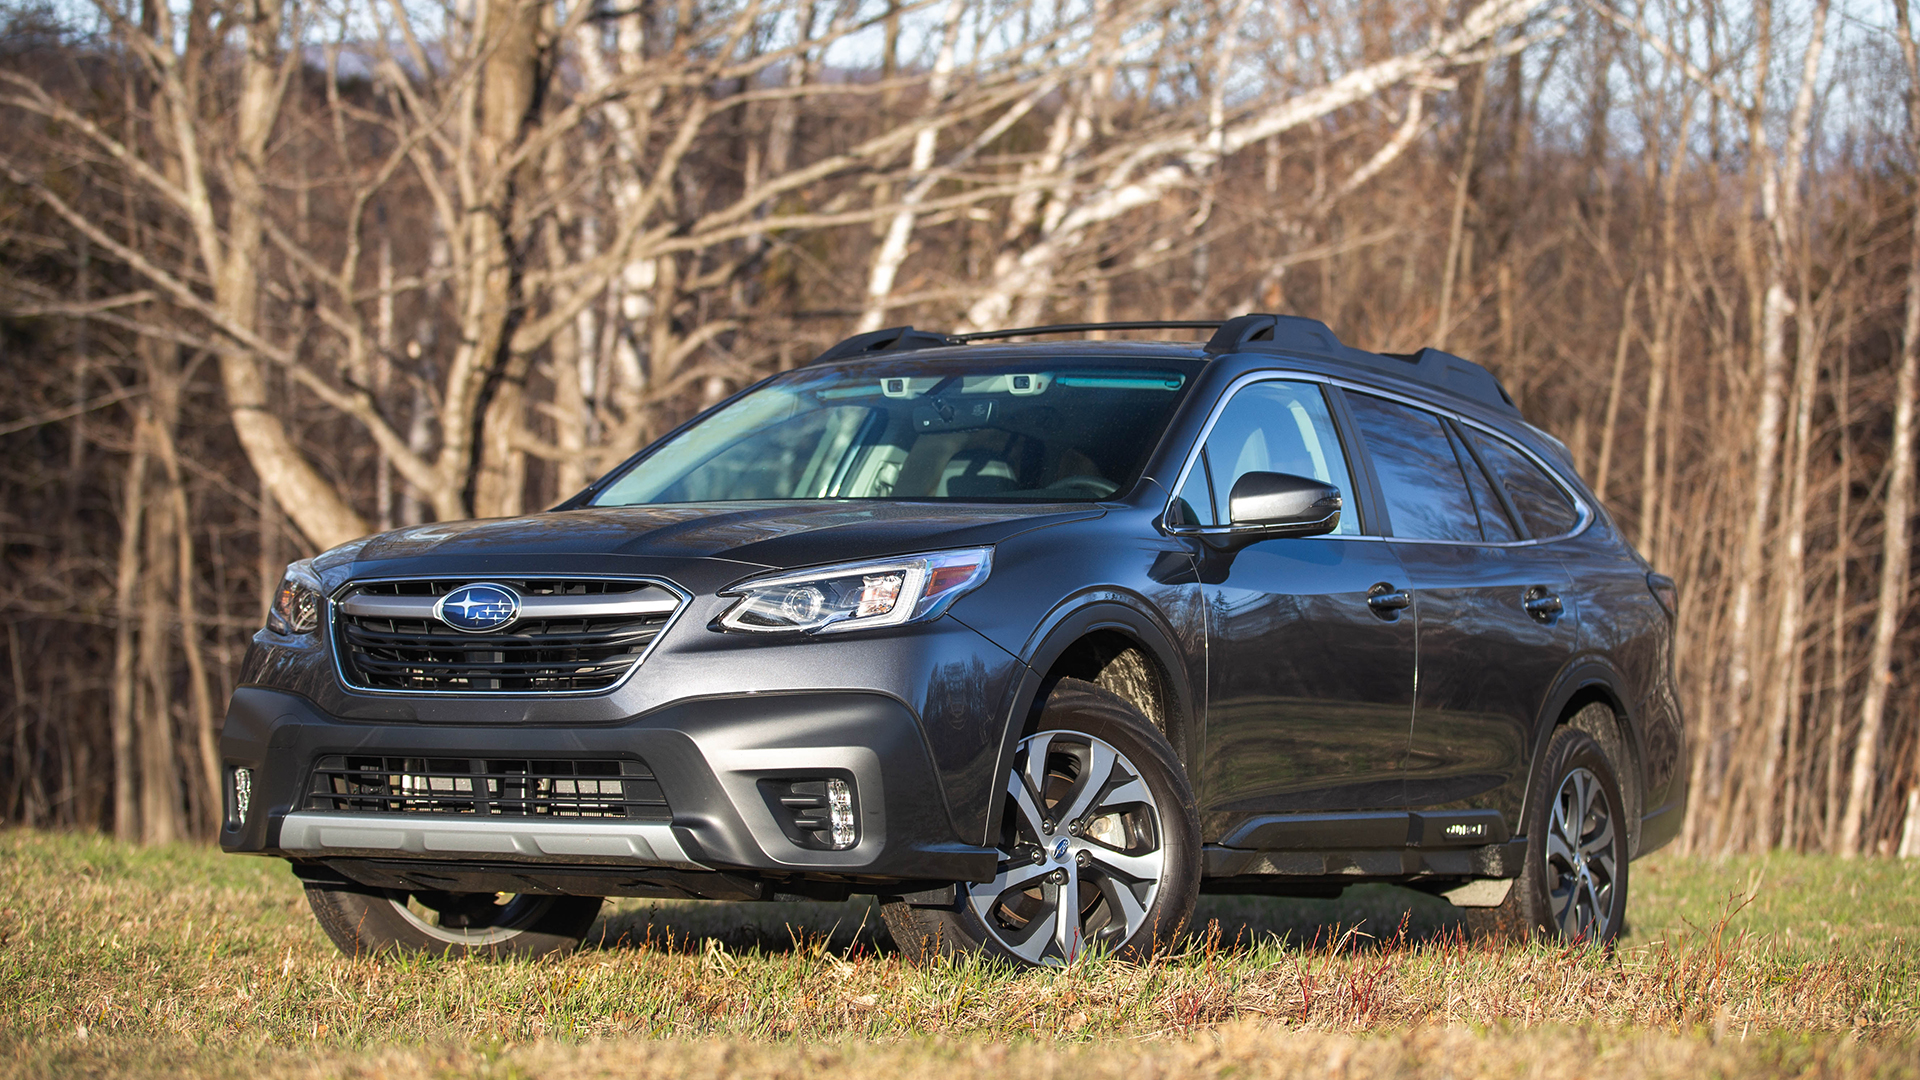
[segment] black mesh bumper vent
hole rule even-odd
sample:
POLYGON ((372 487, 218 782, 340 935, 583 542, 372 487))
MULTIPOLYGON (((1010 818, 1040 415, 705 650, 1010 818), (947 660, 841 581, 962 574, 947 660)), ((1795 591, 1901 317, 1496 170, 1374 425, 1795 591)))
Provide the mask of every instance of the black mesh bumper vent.
POLYGON ((316 760, 306 802, 307 810, 355 813, 443 815, 473 817, 542 817, 669 821, 671 816, 662 791, 645 763, 633 759, 550 760, 329 755, 316 760))
POLYGON ((522 595, 521 617, 497 631, 477 634, 458 632, 433 614, 436 600, 469 581, 378 582, 354 586, 335 603, 335 643, 348 684, 364 689, 439 692, 592 692, 610 689, 624 678, 667 624, 679 603, 678 597, 660 586, 630 581, 493 579, 522 595))

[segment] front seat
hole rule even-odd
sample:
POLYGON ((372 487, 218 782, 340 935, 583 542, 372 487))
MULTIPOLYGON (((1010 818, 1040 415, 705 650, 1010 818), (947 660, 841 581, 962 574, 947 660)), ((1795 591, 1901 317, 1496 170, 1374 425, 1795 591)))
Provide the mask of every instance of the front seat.
POLYGON ((960 498, 997 496, 1017 489, 1019 484, 1009 463, 993 451, 982 448, 969 448, 957 452, 946 464, 936 488, 936 495, 960 498))

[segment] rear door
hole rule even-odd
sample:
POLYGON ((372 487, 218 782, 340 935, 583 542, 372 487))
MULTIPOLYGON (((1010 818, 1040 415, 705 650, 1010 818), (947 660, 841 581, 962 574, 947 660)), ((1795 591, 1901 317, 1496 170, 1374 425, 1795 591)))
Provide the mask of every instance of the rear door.
POLYGON ((1364 439, 1387 512, 1391 541, 1414 589, 1418 628, 1418 685, 1411 742, 1405 768, 1409 805, 1432 810, 1495 810, 1516 829, 1536 718, 1557 677, 1579 649, 1570 583, 1562 564, 1530 527, 1564 534, 1577 518, 1571 503, 1562 501, 1559 516, 1546 509, 1531 523, 1514 509, 1518 486, 1527 485, 1527 496, 1565 496, 1512 444, 1411 404, 1350 389, 1346 399, 1364 439))
POLYGON ((1407 580, 1390 545, 1364 533, 1348 450, 1343 445, 1322 383, 1276 379, 1243 385, 1224 406, 1182 483, 1174 511, 1194 526, 1227 522, 1226 496, 1237 478, 1250 470, 1311 476, 1343 489, 1346 508, 1337 534, 1267 540, 1230 553, 1200 548, 1200 568, 1207 615, 1209 700, 1201 790, 1204 810, 1228 815, 1385 809, 1404 806, 1402 775, 1413 711, 1415 622, 1402 602, 1407 580))

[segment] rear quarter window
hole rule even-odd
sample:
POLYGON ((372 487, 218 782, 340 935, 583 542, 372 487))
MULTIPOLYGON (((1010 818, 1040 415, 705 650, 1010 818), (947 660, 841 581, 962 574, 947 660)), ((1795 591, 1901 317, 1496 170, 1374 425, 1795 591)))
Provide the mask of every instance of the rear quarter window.
POLYGON ((1481 459, 1502 485, 1531 536, 1535 538, 1552 538, 1569 533, 1580 520, 1577 509, 1562 487, 1526 456, 1503 440, 1470 429, 1468 436, 1481 459))

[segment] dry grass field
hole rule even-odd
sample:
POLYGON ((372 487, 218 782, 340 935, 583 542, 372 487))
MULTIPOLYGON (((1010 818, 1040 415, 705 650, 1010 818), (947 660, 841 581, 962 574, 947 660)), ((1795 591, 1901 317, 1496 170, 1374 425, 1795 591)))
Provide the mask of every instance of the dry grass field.
POLYGON ((136 848, 89 836, 0 831, 0 1075, 639 1077, 1109 1076, 1308 1077, 1920 1076, 1920 864, 1786 856, 1718 862, 1660 855, 1634 866, 1631 932, 1615 955, 1540 947, 1500 948, 1464 943, 1447 905, 1405 890, 1366 887, 1333 902, 1208 897, 1191 947, 1148 966, 1093 960, 1069 971, 1015 973, 972 962, 917 969, 894 956, 869 905, 610 904, 590 946, 560 963, 356 962, 339 956, 318 930, 284 865, 191 847, 136 848))

